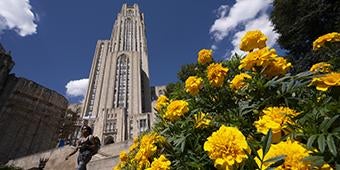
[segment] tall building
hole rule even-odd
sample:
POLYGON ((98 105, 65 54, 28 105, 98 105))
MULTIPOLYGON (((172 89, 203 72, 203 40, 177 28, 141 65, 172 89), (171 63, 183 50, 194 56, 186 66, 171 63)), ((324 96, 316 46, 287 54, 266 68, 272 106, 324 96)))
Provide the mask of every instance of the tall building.
POLYGON ((151 102, 151 97, 149 83, 149 74, 147 46, 144 17, 143 13, 141 13, 137 4, 130 6, 124 4, 118 14, 112 30, 111 38, 108 40, 98 40, 97 43, 89 77, 89 84, 83 110, 83 119, 88 120, 89 124, 94 127, 94 135, 98 136, 106 144, 120 142, 130 139, 138 135, 150 127, 151 102))

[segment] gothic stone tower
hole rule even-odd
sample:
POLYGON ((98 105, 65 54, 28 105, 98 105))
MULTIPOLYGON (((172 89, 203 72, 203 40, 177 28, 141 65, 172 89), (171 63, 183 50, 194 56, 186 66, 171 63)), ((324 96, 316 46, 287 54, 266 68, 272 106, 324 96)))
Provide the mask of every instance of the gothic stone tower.
POLYGON ((138 135, 150 127, 151 98, 149 83, 148 57, 145 31, 144 16, 139 10, 138 5, 128 6, 124 4, 114 24, 110 40, 98 40, 96 47, 89 78, 89 84, 83 110, 83 119, 88 120, 89 124, 94 127, 94 135, 98 136, 104 144, 115 143, 127 140, 138 135))

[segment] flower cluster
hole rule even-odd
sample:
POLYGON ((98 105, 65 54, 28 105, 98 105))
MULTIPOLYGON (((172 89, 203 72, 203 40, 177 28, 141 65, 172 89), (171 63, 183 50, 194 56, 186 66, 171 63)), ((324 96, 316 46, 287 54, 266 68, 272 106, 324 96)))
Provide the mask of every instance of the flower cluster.
POLYGON ((263 72, 263 74, 269 77, 271 77, 284 74, 292 67, 291 63, 287 62, 287 60, 282 57, 278 57, 275 50, 273 49, 269 49, 268 47, 264 47, 264 48, 248 53, 246 57, 241 60, 241 65, 240 63, 239 69, 241 69, 253 71, 259 71, 263 72))
POLYGON ((285 127, 286 129, 288 124, 292 124, 293 122, 291 118, 297 116, 299 113, 294 110, 287 107, 268 107, 262 111, 263 115, 259 120, 254 122, 255 126, 257 129, 257 131, 261 133, 266 135, 270 128, 273 132, 273 142, 275 143, 279 141, 281 136, 281 131, 285 129, 285 127))
POLYGON ((157 159, 158 158, 154 158, 154 160, 151 165, 151 167, 146 169, 147 170, 170 170, 170 168, 171 162, 163 155, 162 155, 157 159))
POLYGON ((139 149, 134 158, 133 161, 136 162, 139 168, 142 169, 146 167, 150 167, 150 159, 156 151, 157 150, 157 146, 156 144, 157 142, 161 142, 165 140, 163 137, 155 133, 151 133, 144 135, 141 139, 139 149))
POLYGON ((195 76, 190 76, 185 82, 185 86, 186 92, 187 92, 192 95, 196 95, 202 87, 203 79, 199 77, 195 76))
POLYGON ((340 86, 340 73, 336 72, 331 72, 333 73, 330 73, 313 78, 311 85, 315 85, 317 90, 323 91, 327 91, 329 87, 336 86, 340 86))
POLYGON ((324 62, 319 62, 321 63, 317 63, 312 66, 309 71, 312 72, 322 73, 326 73, 331 72, 331 64, 324 62))
POLYGON ((134 138, 133 143, 129 148, 129 152, 133 151, 137 148, 138 148, 139 145, 138 138, 134 138))
POLYGON ((211 136, 207 138, 207 140, 204 144, 204 149, 208 154, 210 159, 214 160, 214 166, 219 169, 232 169, 233 166, 242 163, 247 157, 245 151, 250 152, 250 149, 244 136, 237 128, 233 127, 229 127, 222 125, 218 131, 214 132, 211 136))
POLYGON ((249 75, 245 73, 241 73, 237 75, 236 75, 231 82, 230 87, 231 89, 238 90, 242 88, 246 85, 245 79, 249 79, 253 78, 249 75))
POLYGON ((223 67, 221 63, 213 63, 209 65, 207 69, 207 76, 210 83, 212 85, 216 87, 221 87, 223 84, 225 77, 227 74, 229 70, 228 68, 224 67, 223 67))
MULTIPOLYGON (((155 170, 188 169, 251 169, 332 169, 338 164, 339 152, 336 146, 340 145, 337 134, 340 132, 338 123, 339 97, 336 85, 340 87, 340 75, 336 63, 332 60, 315 64, 308 71, 297 74, 293 73, 285 74, 292 66, 287 60, 277 55, 275 50, 266 46, 266 36, 259 31, 253 31, 246 34, 243 38, 240 46, 241 50, 247 51, 247 55, 243 58, 236 56, 229 60, 218 62, 212 59, 212 50, 203 49, 198 52, 198 62, 195 69, 189 69, 190 73, 183 76, 191 75, 174 87, 173 92, 168 92, 169 96, 159 96, 155 107, 157 111, 153 129, 134 141, 129 150, 128 154, 123 151, 120 155, 120 163, 114 168, 119 169, 140 169, 155 170), (317 161, 306 161, 308 156, 316 156, 317 161), (336 89, 326 93, 317 91, 326 91, 331 88, 336 89), (311 86, 316 86, 316 90, 308 87, 309 81, 311 86)), ((326 35, 318 40, 319 48, 327 41, 335 41, 335 37, 328 39, 326 35)))
POLYGON ((261 49, 262 48, 266 47, 266 44, 267 38, 262 32, 258 30, 253 30, 255 31, 251 31, 247 32, 241 40, 240 47, 241 50, 246 51, 251 51, 257 48, 261 49))
POLYGON ((206 49, 201 49, 198 53, 198 63, 203 64, 204 64, 208 63, 212 61, 212 50, 206 49))
POLYGON ((167 107, 167 109, 165 113, 164 118, 171 121, 175 121, 176 120, 182 116, 189 111, 188 102, 187 102, 183 100, 174 100, 176 101, 172 101, 167 107))
POLYGON ((334 33, 329 33, 319 37, 313 42, 313 50, 317 50, 323 46, 327 42, 339 42, 340 40, 340 33, 336 32, 332 32, 334 33))
POLYGON ((120 162, 112 169, 114 170, 119 170, 124 167, 125 167, 127 163, 128 157, 127 153, 125 151, 121 151, 123 152, 120 152, 119 159, 120 157, 120 162))
POLYGON ((159 111, 163 108, 168 105, 169 100, 166 96, 162 95, 160 95, 157 100, 156 105, 157 106, 155 106, 157 111, 159 111))
POLYGON ((127 153, 124 151, 123 150, 120 154, 120 161, 122 162, 126 162, 128 157, 127 153))
MULTIPOLYGON (((303 160, 309 156, 309 151, 305 148, 304 148, 302 144, 296 141, 288 140, 287 141, 278 143, 279 144, 273 144, 264 158, 264 163, 261 166, 261 163, 258 158, 255 158, 255 160, 261 169, 266 169, 273 163, 271 162, 265 162, 267 160, 280 156, 285 156, 284 163, 275 169, 281 170, 290 169, 294 169, 298 170, 302 169, 306 169, 306 170, 311 168, 309 163, 303 160)), ((261 158, 262 156, 262 150, 259 150, 258 153, 261 158)))

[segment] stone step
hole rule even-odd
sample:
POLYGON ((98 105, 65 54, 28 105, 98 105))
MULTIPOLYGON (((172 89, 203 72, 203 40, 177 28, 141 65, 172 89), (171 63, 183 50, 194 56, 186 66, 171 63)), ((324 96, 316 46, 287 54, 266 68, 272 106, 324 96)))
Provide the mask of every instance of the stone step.
POLYGON ((90 170, 112 170, 114 166, 118 163, 119 159, 119 156, 111 156, 113 157, 109 157, 98 160, 91 160, 87 165, 87 169, 90 170))

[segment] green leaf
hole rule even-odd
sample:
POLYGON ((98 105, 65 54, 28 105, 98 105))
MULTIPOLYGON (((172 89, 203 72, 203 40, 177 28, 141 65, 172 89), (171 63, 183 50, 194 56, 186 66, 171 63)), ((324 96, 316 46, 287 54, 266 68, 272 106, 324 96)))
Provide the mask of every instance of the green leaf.
POLYGON ((272 131, 270 128, 267 134, 264 138, 262 148, 263 152, 262 161, 263 159, 269 150, 272 142, 272 131))
POLYGON ((318 135, 313 135, 309 137, 307 143, 307 147, 308 149, 312 148, 312 146, 314 142, 318 135))
POLYGON ((325 128, 325 127, 327 123, 329 120, 329 118, 328 117, 324 117, 324 119, 322 123, 321 123, 319 127, 320 131, 325 132, 328 130, 326 129, 325 128))
POLYGON ((336 127, 338 128, 334 128, 332 131, 333 133, 340 132, 340 127, 336 127))
MULTIPOLYGON (((252 144, 249 144, 250 150, 251 148, 251 153, 255 155, 259 160, 262 160, 262 158, 260 158, 260 157, 257 152, 257 151, 252 144)), ((251 156, 250 153, 248 153, 245 149, 244 151, 247 155, 249 158, 251 156)))
POLYGON ((331 119, 326 122, 328 123, 326 123, 324 128, 326 129, 324 130, 328 130, 331 126, 337 119, 340 115, 337 115, 331 118, 331 119))
POLYGON ((311 165, 319 167, 323 165, 324 163, 323 156, 309 156, 305 158, 302 160, 310 163, 311 163, 311 165))
POLYGON ((184 139, 181 144, 181 152, 184 152, 186 141, 185 139, 184 139))
POLYGON ((274 162, 274 163, 285 158, 287 156, 285 155, 282 155, 278 156, 268 159, 264 161, 263 162, 263 163, 267 163, 274 162))
POLYGON ((283 164, 285 160, 283 159, 281 159, 277 161, 269 166, 269 168, 274 168, 279 166, 283 164))
POLYGON ((334 140, 332 136, 332 134, 329 134, 327 137, 327 144, 330 151, 333 155, 333 156, 337 156, 337 149, 335 145, 334 140))
POLYGON ((336 167, 335 167, 337 170, 340 169, 340 164, 336 164, 336 167))
POLYGON ((325 137, 322 133, 320 136, 319 134, 318 141, 318 147, 321 153, 323 153, 325 149, 325 137))

